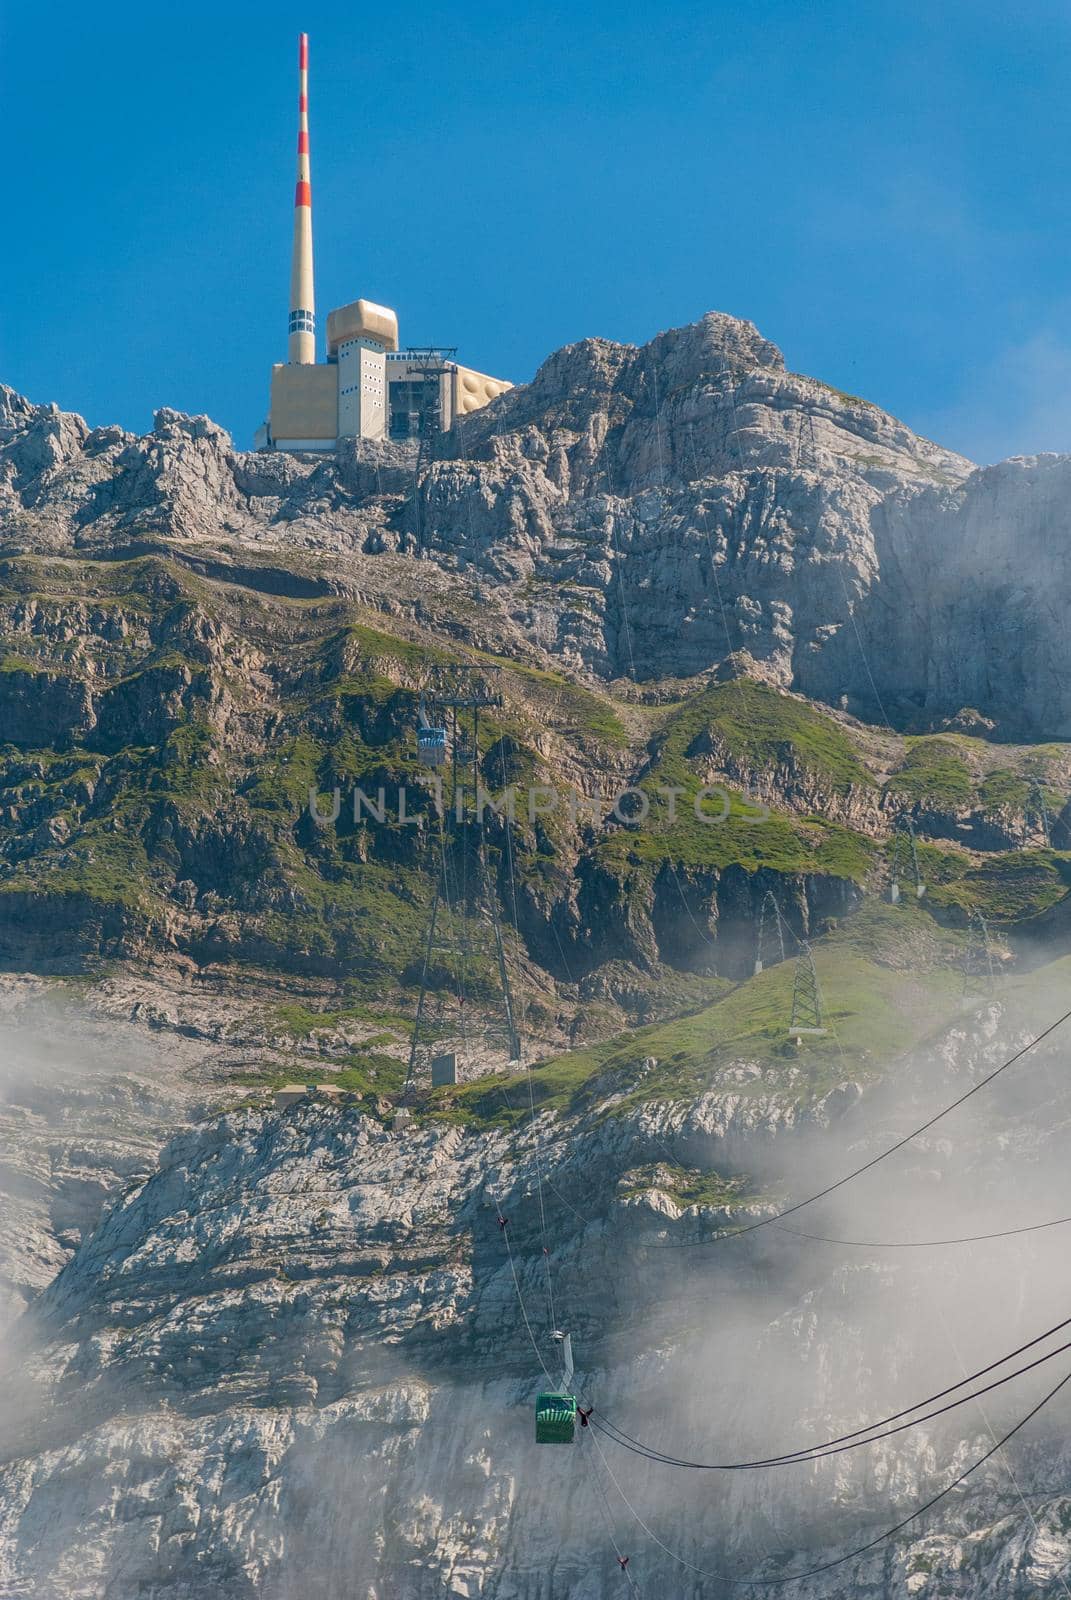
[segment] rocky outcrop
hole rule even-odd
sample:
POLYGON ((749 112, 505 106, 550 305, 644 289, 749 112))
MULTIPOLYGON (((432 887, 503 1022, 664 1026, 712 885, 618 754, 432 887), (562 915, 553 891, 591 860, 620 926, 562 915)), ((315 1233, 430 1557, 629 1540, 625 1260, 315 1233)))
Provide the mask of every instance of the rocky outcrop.
POLYGON ((98 428, 4 391, 0 470, 0 549, 112 554, 168 546, 192 554, 197 545, 262 552, 286 550, 295 583, 302 560, 388 609, 418 607, 423 562, 455 576, 482 621, 454 606, 455 620, 474 643, 515 643, 525 634, 542 653, 586 676, 648 680, 706 672, 734 652, 747 651, 766 680, 904 727, 932 726, 972 705, 1014 734, 1060 735, 1071 720, 1060 618, 1066 608, 1060 544, 1070 468, 1062 456, 1022 460, 978 471, 865 401, 787 371, 780 353, 747 323, 713 314, 638 348, 591 339, 551 355, 530 384, 517 387, 440 441, 438 457, 420 471, 405 446, 350 446, 335 462, 242 454, 212 422, 162 409, 147 439, 98 428))

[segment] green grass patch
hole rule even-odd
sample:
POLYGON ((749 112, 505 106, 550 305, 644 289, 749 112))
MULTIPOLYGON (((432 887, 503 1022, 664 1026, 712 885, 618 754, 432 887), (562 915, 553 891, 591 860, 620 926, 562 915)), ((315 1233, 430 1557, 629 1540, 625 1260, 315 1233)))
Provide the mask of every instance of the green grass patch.
MULTIPOLYGON (((412 1028, 412 1019, 391 1012, 356 1003, 332 1010, 314 1010, 299 1002, 288 1002, 274 1008, 273 1018, 286 1032, 296 1039, 307 1039, 317 1032, 336 1029, 350 1022, 363 1022, 388 1028, 390 1032, 377 1036, 376 1043, 386 1043, 391 1036, 406 1039, 412 1028)), ((368 1040, 365 1047, 372 1047, 373 1041, 368 1040)))
POLYGON ((760 684, 742 680, 709 688, 672 710, 653 744, 647 771, 637 784, 649 807, 644 818, 605 832, 597 847, 605 865, 620 873, 626 861, 638 866, 670 860, 689 867, 720 869, 737 864, 752 872, 762 868, 787 874, 818 873, 861 881, 869 869, 875 847, 863 837, 823 817, 802 817, 773 811, 763 819, 760 807, 740 793, 738 774, 786 774, 789 780, 844 795, 854 788, 874 789, 874 782, 842 728, 807 705, 760 684), (729 773, 724 794, 700 795, 710 768, 729 773))
POLYGON ((1011 925, 1039 914, 1065 898, 1071 885, 1071 853, 1040 849, 1009 851, 974 859, 950 851, 940 852, 929 849, 919 853, 927 886, 927 899, 937 906, 961 908, 964 912, 979 911, 992 922, 1011 925))
POLYGON ((1020 813, 1026 810, 1033 788, 1031 781, 1020 773, 1007 768, 994 768, 985 777, 978 790, 978 800, 983 810, 990 813, 1009 811, 1020 813))
POLYGON ((722 752, 737 768, 755 771, 784 770, 813 778, 834 791, 845 793, 854 787, 872 788, 876 785, 848 735, 839 724, 810 705, 762 684, 742 679, 708 687, 673 712, 658 741, 656 761, 663 782, 684 782, 694 775, 690 762, 707 754, 722 752))
POLYGON ((7 652, 0 659, 0 674, 24 673, 33 675, 40 674, 51 676, 55 674, 55 669, 16 653, 7 652))
POLYGON ((910 739, 903 764, 890 778, 886 787, 888 792, 923 806, 954 811, 969 806, 974 799, 975 787, 969 767, 953 739, 939 736, 910 739))
POLYGON ((751 1181, 747 1176, 721 1177, 717 1172, 685 1167, 665 1161, 629 1170, 619 1180, 618 1193, 621 1198, 631 1198, 657 1190, 667 1195, 681 1208, 698 1207, 724 1209, 758 1197, 751 1188, 751 1181))

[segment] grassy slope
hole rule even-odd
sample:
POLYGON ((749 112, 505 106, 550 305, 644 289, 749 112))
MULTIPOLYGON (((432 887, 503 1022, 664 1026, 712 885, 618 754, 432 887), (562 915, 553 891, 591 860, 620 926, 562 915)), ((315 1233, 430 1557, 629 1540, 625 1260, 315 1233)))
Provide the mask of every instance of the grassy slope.
MULTIPOLYGON (((791 959, 727 991, 722 998, 690 1015, 628 1033, 596 1046, 557 1057, 531 1069, 536 1105, 577 1111, 610 1095, 620 1095, 617 1105, 624 1108, 646 1100, 688 1097, 715 1087, 742 1096, 778 1092, 805 1104, 844 1081, 875 1077, 888 1062, 958 1014, 963 983, 957 964, 962 952, 962 936, 939 929, 920 908, 907 904, 894 908, 874 902, 813 948, 830 1033, 795 1046, 788 1037, 795 964, 791 959), (655 1068, 644 1070, 647 1058, 656 1058, 655 1068), (755 1074, 740 1071, 741 1065, 760 1069, 755 1074)), ((440 1113, 462 1120, 508 1122, 522 1117, 528 1084, 486 1079, 459 1089, 438 1091, 432 1102, 440 1113)))
POLYGON ((742 681, 705 688, 689 700, 669 710, 637 787, 646 795, 650 809, 643 823, 608 832, 598 846, 604 862, 618 868, 628 856, 636 863, 658 863, 668 858, 682 866, 721 869, 732 865, 787 873, 828 874, 862 881, 874 854, 871 842, 820 815, 802 817, 776 809, 764 820, 734 782, 725 784, 731 798, 729 815, 720 795, 699 800, 699 808, 713 823, 696 816, 696 801, 710 765, 735 773, 788 770, 812 782, 816 789, 844 793, 853 787, 874 788, 874 782, 838 723, 807 704, 760 684, 742 681), (672 800, 665 791, 680 790, 672 800))
MULTIPOLYGON (((132 936, 161 943, 176 925, 176 881, 219 891, 221 919, 197 932, 199 956, 264 965, 300 963, 312 973, 345 972, 370 986, 405 973, 418 949, 429 889, 426 868, 404 830, 301 830, 309 788, 392 785, 415 774, 411 734, 420 683, 447 675, 461 661, 494 663, 477 652, 412 635, 344 599, 289 600, 199 578, 177 564, 154 557, 115 564, 24 558, 0 563, 0 600, 33 599, 48 626, 0 638, 5 693, 26 699, 91 678, 103 720, 87 732, 61 730, 39 749, 15 742, 0 746, 0 843, 8 862, 0 891, 47 926, 66 927, 76 955, 80 928, 104 927, 98 944, 117 953, 132 936), (251 728, 267 716, 273 731, 261 747, 244 750, 221 732, 215 707, 222 694, 251 728), (208 635, 242 642, 213 659, 203 643, 208 635), (249 646, 262 656, 256 689, 245 662, 249 646)), ((500 662, 508 704, 485 719, 481 743, 510 739, 521 784, 558 777, 546 736, 613 788, 630 767, 651 808, 641 825, 601 827, 589 847, 627 895, 647 893, 660 865, 832 876, 875 885, 881 845, 842 823, 783 807, 758 823, 731 774, 771 775, 799 797, 862 797, 871 816, 882 782, 868 734, 795 697, 749 681, 707 686, 674 706, 627 709, 558 673, 500 662), (692 804, 710 773, 730 773, 731 814, 714 824, 697 819, 692 804), (670 816, 667 787, 680 789, 670 816)), ((1069 767, 1062 747, 999 751, 972 737, 941 735, 908 740, 887 791, 894 802, 996 815, 1022 813, 1039 778, 1054 816, 1065 798, 1057 778, 1069 767)), ((1071 851, 971 852, 952 842, 921 843, 929 903, 946 909, 981 907, 993 920, 1016 921, 1056 903, 1071 883, 1071 851)), ((561 815, 516 835, 517 869, 541 902, 565 896, 572 870, 561 815)))

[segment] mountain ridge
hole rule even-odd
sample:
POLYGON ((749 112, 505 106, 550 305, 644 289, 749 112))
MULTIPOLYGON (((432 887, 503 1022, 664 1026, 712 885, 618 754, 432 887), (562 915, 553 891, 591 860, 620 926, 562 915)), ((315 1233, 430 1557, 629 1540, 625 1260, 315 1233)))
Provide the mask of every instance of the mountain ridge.
POLYGON ((1053 535, 1070 468, 1064 457, 1024 458, 982 469, 920 437, 875 406, 785 370, 780 354, 748 324, 713 313, 637 348, 589 339, 552 355, 535 376, 444 437, 417 479, 413 448, 362 441, 330 460, 236 452, 215 423, 162 408, 152 434, 139 438, 3 393, 0 457, 0 552, 102 556, 166 547, 227 565, 279 570, 271 552, 285 550, 291 585, 358 593, 383 610, 437 611, 429 591, 450 583, 455 625, 509 651, 524 649, 593 680, 694 678, 733 653, 746 653, 769 680, 877 721, 883 708, 899 727, 924 727, 973 706, 1016 737, 1060 736, 1071 724, 1062 685, 1063 650, 1049 623, 1064 582, 1053 535), (1037 611, 1033 662, 1042 691, 1029 701, 1016 681, 990 681, 977 640, 997 628, 1006 642, 1029 610, 1037 611))

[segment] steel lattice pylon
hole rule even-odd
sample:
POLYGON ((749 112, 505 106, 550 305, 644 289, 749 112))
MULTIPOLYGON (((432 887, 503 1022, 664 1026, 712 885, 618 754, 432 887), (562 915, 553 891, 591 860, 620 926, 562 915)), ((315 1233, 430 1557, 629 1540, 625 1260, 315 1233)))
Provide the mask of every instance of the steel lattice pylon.
POLYGON ((772 890, 768 890, 763 899, 760 910, 754 966, 753 972, 756 976, 762 972, 767 964, 784 963, 785 953, 783 921, 778 903, 772 890))
POLYGON ((791 1018, 789 1030, 790 1037, 797 1040, 806 1035, 824 1035, 827 1031, 824 1025, 821 995, 811 950, 807 941, 801 941, 795 967, 791 1018))
POLYGON ((467 692, 440 696, 431 702, 450 717, 450 762, 428 841, 435 857, 435 886, 424 943, 419 996, 414 1021, 405 1088, 408 1093, 429 1076, 433 1057, 453 1055, 465 1068, 505 1059, 512 1064, 520 1060, 520 1045, 495 886, 489 882, 479 781, 479 716, 481 709, 501 705, 501 697, 471 687, 467 692), (472 805, 466 808, 463 781, 467 772, 472 776, 472 805))
POLYGON ((1042 829, 1046 847, 1052 847, 1052 826, 1047 804, 1041 782, 1035 779, 1032 785, 1025 810, 1025 820, 1028 825, 1032 818, 1036 818, 1042 829))
POLYGON ((925 884, 922 878, 919 864, 915 831, 911 817, 902 816, 897 819, 893 836, 891 871, 888 895, 890 903, 897 904, 901 896, 901 880, 909 875, 913 882, 915 899, 921 899, 925 893, 925 884))
POLYGON ((962 1004, 968 1007, 973 1001, 991 998, 995 985, 996 970, 994 964, 993 947, 986 918, 976 910, 971 912, 967 925, 968 942, 964 952, 962 968, 963 977, 962 1004))
POLYGON ((799 416, 794 467, 798 471, 805 465, 804 455, 809 453, 811 469, 817 470, 819 464, 818 449, 815 433, 813 412, 809 411, 805 413, 801 409, 799 416), (806 446, 804 440, 805 415, 809 438, 806 446))

